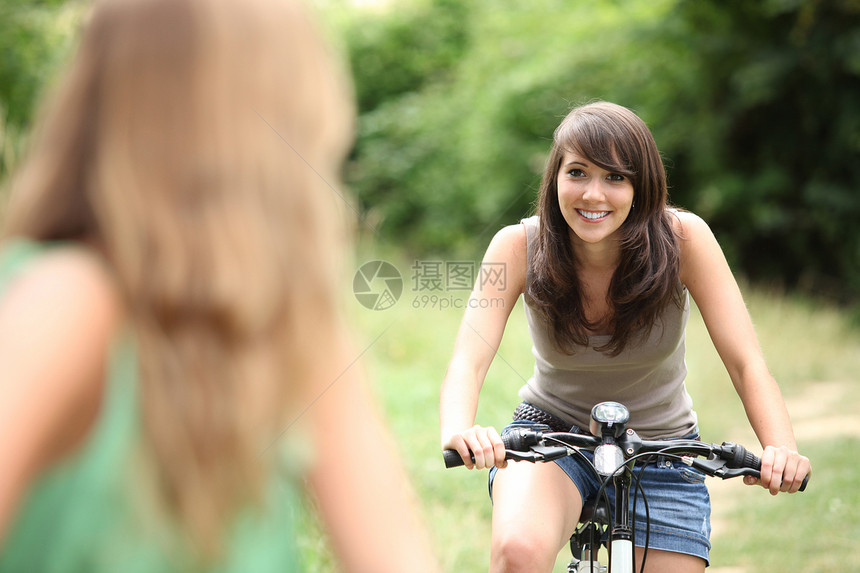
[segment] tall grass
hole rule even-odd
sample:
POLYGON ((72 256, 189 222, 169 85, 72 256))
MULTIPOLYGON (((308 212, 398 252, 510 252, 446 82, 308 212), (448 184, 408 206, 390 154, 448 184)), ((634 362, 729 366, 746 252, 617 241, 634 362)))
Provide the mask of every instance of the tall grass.
MULTIPOLYGON (((438 394, 463 311, 426 304, 410 283, 411 261, 396 262, 404 278, 404 292, 396 306, 386 311, 371 311, 354 304, 354 321, 361 336, 360 347, 367 350, 365 365, 415 487, 436 548, 447 572, 485 572, 488 566, 491 510, 486 484, 486 471, 444 470, 439 449, 438 394)), ((800 449, 812 459, 816 473, 807 493, 772 497, 762 489, 745 487, 739 480, 720 489, 729 493, 715 497, 715 503, 726 504, 729 509, 720 513, 730 522, 713 541, 712 565, 745 567, 750 571, 782 572, 813 563, 832 571, 860 571, 860 555, 852 545, 860 536, 860 499, 852 470, 858 450, 858 436, 847 439, 820 433, 814 440, 799 436, 800 449)), ((794 416, 803 418, 807 409, 811 410, 819 386, 844 388, 844 395, 817 421, 824 428, 831 419, 850 419, 858 409, 860 391, 854 383, 860 370, 860 332, 853 330, 837 308, 764 290, 747 288, 747 301, 771 369, 781 384, 794 416)), ((698 312, 693 310, 687 334, 688 389, 695 401, 703 437, 706 441, 736 440, 758 449, 740 403, 709 338, 698 312)), ((518 400, 516 391, 529 378, 534 364, 524 316, 520 302, 513 311, 496 359, 491 367, 482 392, 477 422, 500 427, 507 423, 518 400)), ((463 292, 438 292, 449 307, 466 298, 463 292)), ((331 561, 316 555, 316 562, 332 568, 331 561)), ((568 559, 563 550, 558 563, 568 559)))
MULTIPOLYGON (((857 383, 860 370, 860 334, 851 316, 827 304, 768 290, 746 288, 746 299, 770 368, 782 387, 794 424, 800 450, 812 460, 814 472, 806 493, 772 497, 759 488, 723 487, 717 501, 730 504, 725 532, 713 540, 712 564, 734 566, 750 572, 818 571, 847 572, 860 571, 860 554, 856 550, 860 532, 860 493, 856 486, 856 456, 860 451, 860 388, 857 383)), ((710 374, 700 380, 691 376, 691 393, 697 403, 704 438, 715 440, 735 436, 751 445, 756 445, 739 403, 706 336, 701 319, 695 315, 688 333, 690 360, 710 374)), ((690 364, 691 373, 699 369, 690 364)))

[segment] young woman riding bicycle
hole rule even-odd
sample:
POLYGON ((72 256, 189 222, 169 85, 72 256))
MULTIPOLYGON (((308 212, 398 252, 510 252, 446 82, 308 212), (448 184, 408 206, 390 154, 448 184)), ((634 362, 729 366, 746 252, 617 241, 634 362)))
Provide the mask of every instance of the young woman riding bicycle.
MULTIPOLYGON (((587 429, 590 409, 598 402, 612 399, 630 407, 630 426, 647 439, 697 435, 697 418, 685 386, 684 335, 692 295, 764 450, 760 483, 772 493, 797 491, 810 468, 809 460, 798 453, 789 417, 778 386, 768 371, 743 299, 720 247, 707 225, 694 214, 668 206, 666 175, 653 137, 641 119, 625 107, 601 101, 572 110, 557 128, 540 189, 537 215, 497 232, 483 261, 506 265, 505 305, 488 308, 472 305, 465 313, 442 389, 440 407, 443 449, 456 449, 470 469, 489 468, 493 507, 491 571, 550 571, 559 550, 574 531, 584 502, 594 488, 576 457, 563 458, 551 464, 506 464, 502 438, 494 428, 474 425, 479 392, 517 298, 522 294, 536 361, 534 375, 521 389, 514 425, 520 427, 538 423, 587 429)), ((703 477, 670 463, 647 466, 642 482, 650 504, 651 524, 647 571, 703 572, 708 562, 710 504, 703 477)), ((500 296, 486 287, 478 285, 472 297, 500 296)))

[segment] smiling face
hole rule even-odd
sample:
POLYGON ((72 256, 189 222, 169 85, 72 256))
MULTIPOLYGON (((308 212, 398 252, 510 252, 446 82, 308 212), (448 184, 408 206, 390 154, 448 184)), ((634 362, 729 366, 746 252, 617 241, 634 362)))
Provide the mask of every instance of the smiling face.
POLYGON ((617 238, 618 231, 630 213, 634 197, 633 183, 624 175, 605 170, 574 151, 565 151, 557 175, 558 203, 562 214, 572 232, 572 240, 594 245, 617 238))
POLYGON ((537 212, 541 221, 540 237, 545 249, 564 259, 573 247, 579 263, 611 264, 621 252, 622 244, 626 252, 634 252, 638 245, 647 247, 651 228, 661 225, 667 204, 667 185, 661 157, 648 128, 640 118, 627 108, 607 102, 595 102, 572 110, 557 127, 553 135, 553 143, 541 182, 537 212))

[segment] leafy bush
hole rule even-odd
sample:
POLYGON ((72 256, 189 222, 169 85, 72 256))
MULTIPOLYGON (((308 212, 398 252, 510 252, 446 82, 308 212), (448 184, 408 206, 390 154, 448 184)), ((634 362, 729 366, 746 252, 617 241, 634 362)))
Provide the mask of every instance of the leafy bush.
POLYGON ((44 91, 50 84, 68 53, 75 30, 85 9, 83 1, 53 0, 1 0, 0 5, 0 184, 5 179, 22 150, 26 134, 31 126, 32 118, 44 91))
POLYGON ((843 296, 860 293, 860 194, 860 106, 860 3, 845 0, 828 2, 770 1, 754 3, 687 0, 679 3, 675 13, 681 25, 677 32, 697 58, 699 89, 683 94, 689 105, 698 102, 700 115, 710 115, 714 149, 708 150, 692 146, 673 154, 679 169, 674 180, 692 192, 684 198, 713 224, 736 265, 752 278, 778 278, 790 285, 816 288, 843 296))
MULTIPOLYGON (((315 0, 343 37, 354 75, 360 111, 359 138, 345 175, 358 199, 366 229, 417 254, 480 252, 498 228, 530 214, 554 127, 573 105, 603 98, 632 108, 649 124, 667 161, 672 202, 701 214, 713 227, 734 267, 750 277, 821 292, 856 303, 860 290, 860 114, 860 3, 856 0, 582 0, 572 3, 561 0, 404 0, 365 11, 344 0, 315 0)), ((22 146, 36 102, 69 49, 71 35, 85 8, 84 0, 4 0, 0 10, 0 101, 5 123, 0 129, 0 182, 22 146)))

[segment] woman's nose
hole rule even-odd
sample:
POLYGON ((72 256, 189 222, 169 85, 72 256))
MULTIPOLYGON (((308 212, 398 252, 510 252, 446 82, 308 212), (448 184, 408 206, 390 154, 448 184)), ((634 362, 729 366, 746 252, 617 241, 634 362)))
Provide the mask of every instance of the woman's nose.
POLYGON ((595 178, 587 182, 582 196, 584 200, 599 201, 603 200, 604 196, 600 179, 595 178))

